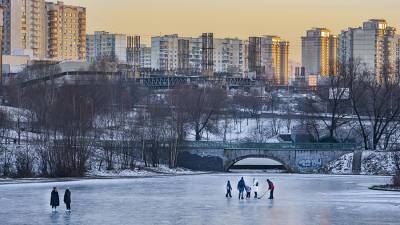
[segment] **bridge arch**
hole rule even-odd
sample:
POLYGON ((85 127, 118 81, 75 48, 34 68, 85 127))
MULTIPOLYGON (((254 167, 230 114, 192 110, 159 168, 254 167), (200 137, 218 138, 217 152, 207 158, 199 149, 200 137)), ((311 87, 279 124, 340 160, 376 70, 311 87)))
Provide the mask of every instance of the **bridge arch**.
POLYGON ((248 154, 250 155, 239 156, 232 159, 228 160, 225 162, 224 171, 227 172, 238 162, 245 159, 250 158, 260 158, 269 159, 273 160, 282 164, 284 168, 288 171, 293 171, 293 170, 288 164, 285 160, 281 159, 278 157, 272 155, 258 154, 248 154))

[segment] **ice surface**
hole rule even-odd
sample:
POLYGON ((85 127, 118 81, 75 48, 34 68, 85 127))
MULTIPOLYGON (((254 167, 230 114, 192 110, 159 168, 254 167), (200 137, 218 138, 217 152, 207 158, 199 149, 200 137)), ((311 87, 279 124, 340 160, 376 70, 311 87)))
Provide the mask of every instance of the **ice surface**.
POLYGON ((54 183, 38 183, 8 184, 0 185, 0 224, 14 225, 25 224, 75 224, 86 225, 99 224, 182 225, 218 224, 225 225, 290 225, 337 224, 372 225, 398 224, 400 208, 400 193, 368 190, 368 185, 385 183, 389 181, 390 177, 352 176, 308 175, 274 174, 232 174, 199 175, 130 179, 92 180, 75 181, 54 183), (242 175, 250 184, 255 177, 260 183, 260 194, 266 190, 266 179, 270 178, 276 185, 275 200, 264 199, 238 200, 236 189, 237 181, 242 175), (50 191, 53 186, 59 187, 61 199, 65 188, 70 187, 72 194, 72 214, 64 213, 65 206, 62 204, 57 213, 52 213, 49 204, 50 191), (225 199, 225 183, 228 179, 232 182, 234 198, 230 199, 225 199))

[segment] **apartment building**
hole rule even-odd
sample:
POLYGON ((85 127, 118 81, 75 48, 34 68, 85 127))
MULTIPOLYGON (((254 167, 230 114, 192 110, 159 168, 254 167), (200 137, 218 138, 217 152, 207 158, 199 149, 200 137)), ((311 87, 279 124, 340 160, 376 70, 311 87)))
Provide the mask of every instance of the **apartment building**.
POLYGON ((99 59, 104 58, 112 59, 117 61, 121 63, 127 63, 127 35, 123 34, 113 34, 108 32, 102 31, 97 31, 93 33, 95 34, 86 35, 86 57, 88 62, 93 62, 99 59))
POLYGON ((396 47, 397 61, 396 59, 397 63, 397 73, 399 76, 400 72, 400 35, 396 35, 395 38, 396 47))
POLYGON ((330 30, 325 28, 314 28, 307 31, 306 36, 302 37, 302 64, 305 69, 306 76, 311 75, 329 76, 337 74, 337 36, 331 34, 330 30))
POLYGON ((344 65, 355 62, 360 63, 363 67, 377 78, 381 79, 395 76, 398 58, 397 51, 398 39, 395 28, 388 26, 386 20, 380 19, 371 19, 371 20, 364 22, 362 27, 356 28, 350 28, 342 32, 339 36, 339 62, 344 65), (388 73, 383 72, 387 69, 388 73))
POLYGON ((202 66, 202 38, 183 37, 179 37, 176 33, 171 35, 158 36, 152 37, 151 44, 151 68, 157 70, 167 71, 174 72, 186 72, 197 73, 201 72, 202 66))
POLYGON ((67 5, 60 1, 56 3, 50 2, 46 2, 47 20, 48 20, 47 35, 48 44, 47 49, 47 57, 56 60, 86 60, 86 9, 82 7, 67 5))
POLYGON ((234 39, 230 38, 220 39, 216 38, 218 39, 214 39, 214 72, 219 73, 227 73, 239 75, 243 74, 244 70, 244 50, 245 52, 244 44, 242 40, 236 38, 234 39))
POLYGON ((248 54, 248 65, 250 73, 255 73, 258 78, 260 78, 273 81, 277 84, 282 85, 287 85, 289 76, 288 71, 289 43, 281 38, 276 36, 264 36, 260 37, 249 37, 248 54))
POLYGON ((46 33, 47 21, 45 5, 45 0, 0 0, 0 4, 4 6, 4 17, 3 40, 3 54, 8 55, 28 55, 33 59, 42 59, 46 57, 46 33))
MULTIPOLYGON (((1 83, 3 80, 2 77, 3 79, 2 73, 3 75, 3 35, 0 35, 0 79, 1 83)), ((3 34, 3 26, 4 10, 4 6, 1 6, 0 4, 0 34, 3 34)))
POLYGON ((202 38, 200 37, 192 37, 188 38, 189 40, 189 61, 190 69, 192 73, 201 73, 202 71, 202 38))
POLYGON ((150 69, 151 67, 151 47, 147 47, 146 45, 141 45, 140 48, 140 58, 139 63, 140 61, 140 66, 141 68, 150 69))
MULTIPOLYGON (((152 44, 151 49, 152 55, 151 59, 152 69, 184 73, 198 74, 202 72, 203 66, 203 44, 204 38, 200 37, 180 37, 176 34, 171 35, 157 36, 152 38, 152 44)), ((213 42, 211 50, 213 58, 211 62, 212 64, 213 72, 220 73, 229 73, 242 75, 245 69, 244 66, 245 58, 245 46, 242 40, 229 38, 221 39, 213 38, 213 42)))
POLYGON ((173 71, 177 70, 178 66, 178 40, 179 38, 177 34, 172 35, 158 36, 151 38, 151 52, 152 50, 151 59, 152 69, 166 71, 173 71))

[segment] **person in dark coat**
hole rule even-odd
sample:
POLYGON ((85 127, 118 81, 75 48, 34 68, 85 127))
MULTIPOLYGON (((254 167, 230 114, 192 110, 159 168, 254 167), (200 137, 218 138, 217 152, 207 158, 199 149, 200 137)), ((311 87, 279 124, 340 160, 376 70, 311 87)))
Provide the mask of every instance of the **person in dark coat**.
POLYGON ((269 199, 273 199, 275 197, 273 196, 275 187, 273 183, 273 182, 268 179, 267 178, 268 188, 269 186, 268 190, 270 190, 270 195, 269 199))
POLYGON ((51 193, 50 205, 51 205, 53 211, 56 211, 56 207, 59 206, 59 195, 56 187, 53 187, 53 189, 51 193))
POLYGON ((243 178, 243 176, 238 183, 237 187, 239 192, 239 199, 244 199, 243 195, 245 188, 246 184, 245 186, 245 182, 243 178))
POLYGON ((227 197, 232 198, 231 192, 232 188, 229 180, 228 180, 226 188, 227 189, 226 198, 229 198, 227 197))
POLYGON ((69 189, 67 188, 65 191, 64 198, 64 202, 66 205, 66 209, 67 211, 71 211, 71 205, 70 207, 71 201, 71 193, 69 189))

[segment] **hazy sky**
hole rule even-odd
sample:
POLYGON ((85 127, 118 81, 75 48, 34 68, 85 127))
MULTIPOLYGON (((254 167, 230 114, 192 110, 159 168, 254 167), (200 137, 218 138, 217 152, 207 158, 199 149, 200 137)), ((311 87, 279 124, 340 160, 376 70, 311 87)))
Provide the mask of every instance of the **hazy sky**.
POLYGON ((387 19, 390 26, 400 28, 400 0, 64 0, 65 4, 75 4, 87 7, 88 17, 88 32, 99 30, 131 34, 141 34, 147 43, 151 35, 177 33, 183 36, 197 36, 204 32, 214 32, 215 37, 238 37, 246 40, 248 36, 265 34, 278 35, 290 41, 291 47, 290 59, 300 62, 301 48, 300 38, 310 27, 326 27, 337 33, 348 27, 356 27, 361 26, 362 22, 370 18, 382 18, 387 19))

